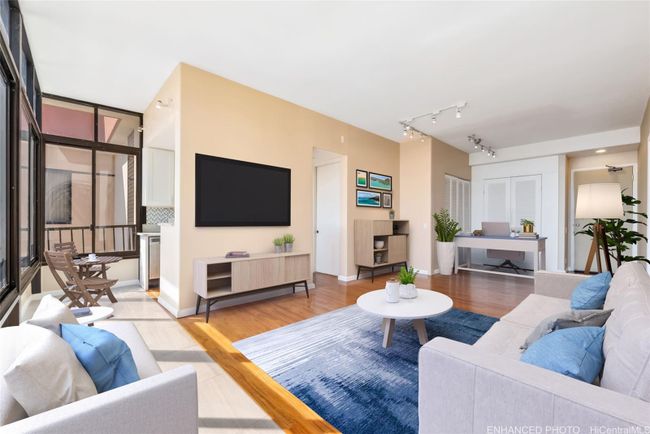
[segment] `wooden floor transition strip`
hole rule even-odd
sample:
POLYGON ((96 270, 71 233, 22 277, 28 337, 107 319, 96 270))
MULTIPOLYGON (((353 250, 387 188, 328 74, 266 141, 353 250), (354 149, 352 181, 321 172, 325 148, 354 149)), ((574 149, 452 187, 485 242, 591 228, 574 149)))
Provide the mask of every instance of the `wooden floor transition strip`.
POLYGON ((257 402, 285 432, 299 434, 324 433, 339 433, 339 431, 322 418, 309 407, 283 387, 265 372, 248 359, 232 345, 231 341, 213 327, 199 319, 179 319, 180 323, 217 363, 257 402))

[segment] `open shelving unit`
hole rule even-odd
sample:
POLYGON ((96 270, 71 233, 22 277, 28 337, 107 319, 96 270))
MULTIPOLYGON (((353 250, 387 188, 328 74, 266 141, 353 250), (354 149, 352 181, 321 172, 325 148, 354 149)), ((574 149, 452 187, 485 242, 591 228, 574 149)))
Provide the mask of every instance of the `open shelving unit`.
POLYGON ((409 222, 406 220, 355 220, 354 248, 355 252, 355 263, 358 269, 357 278, 358 279, 362 270, 366 269, 370 270, 372 279, 374 280, 374 270, 378 268, 390 266, 394 269, 395 265, 407 265, 407 239, 409 232, 409 222), (375 241, 383 241, 385 245, 381 248, 375 248, 375 241))

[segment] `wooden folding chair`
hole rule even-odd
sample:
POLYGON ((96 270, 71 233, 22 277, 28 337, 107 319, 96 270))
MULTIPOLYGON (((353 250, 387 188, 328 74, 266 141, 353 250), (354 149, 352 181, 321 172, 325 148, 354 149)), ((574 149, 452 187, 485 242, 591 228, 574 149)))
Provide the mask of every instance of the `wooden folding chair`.
MULTIPOLYGON (((78 257, 79 255, 76 245, 72 240, 68 242, 56 243, 53 246, 55 252, 70 252, 73 258, 78 257)), ((110 269, 110 266, 106 265, 103 267, 100 265, 93 265, 93 266, 85 268, 84 275, 81 277, 96 277, 100 276, 106 279, 106 270, 110 269)))
POLYGON ((98 306, 98 300, 104 295, 108 296, 111 301, 116 301, 110 289, 118 281, 99 278, 95 277, 86 279, 82 279, 77 269, 72 262, 72 256, 70 252, 58 252, 46 251, 44 254, 49 267, 55 279, 65 294, 71 300, 68 307, 75 307, 98 306), (62 273, 65 278, 60 277, 62 273))

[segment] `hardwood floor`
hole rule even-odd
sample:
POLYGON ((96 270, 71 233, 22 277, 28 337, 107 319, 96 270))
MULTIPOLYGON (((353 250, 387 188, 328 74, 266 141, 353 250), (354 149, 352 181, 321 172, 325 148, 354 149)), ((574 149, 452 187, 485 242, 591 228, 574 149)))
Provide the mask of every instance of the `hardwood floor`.
MULTIPOLYGON (((232 342, 353 304, 359 296, 367 292, 384 287, 386 280, 395 274, 388 274, 376 277, 374 283, 367 279, 347 283, 339 282, 336 277, 315 273, 314 278, 315 288, 310 291, 310 299, 302 292, 218 310, 211 315, 209 323, 205 324, 203 314, 179 319, 180 323, 204 348, 274 420, 285 432, 298 433, 319 433, 338 432, 334 428, 245 357, 232 346, 232 342)), ((462 272, 457 275, 447 276, 421 276, 417 278, 417 287, 428 288, 448 295, 453 299, 455 308, 497 317, 502 316, 518 304, 533 291, 533 280, 513 277, 462 272)), ((148 293, 155 298, 157 294, 154 289, 148 293)))

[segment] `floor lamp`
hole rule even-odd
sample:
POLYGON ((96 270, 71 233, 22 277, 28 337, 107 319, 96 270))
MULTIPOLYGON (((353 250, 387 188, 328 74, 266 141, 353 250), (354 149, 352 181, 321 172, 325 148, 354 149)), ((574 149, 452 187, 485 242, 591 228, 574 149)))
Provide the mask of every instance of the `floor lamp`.
POLYGON ((602 272, 600 249, 603 249, 607 271, 612 272, 611 262, 608 248, 605 227, 601 224, 600 219, 609 219, 616 218, 620 219, 624 217, 620 183, 595 183, 593 184, 583 184, 578 186, 576 209, 576 213, 575 217, 581 219, 595 219, 596 221, 593 226, 593 232, 594 234, 584 271, 585 274, 589 274, 595 256, 597 260, 598 273, 602 272))

